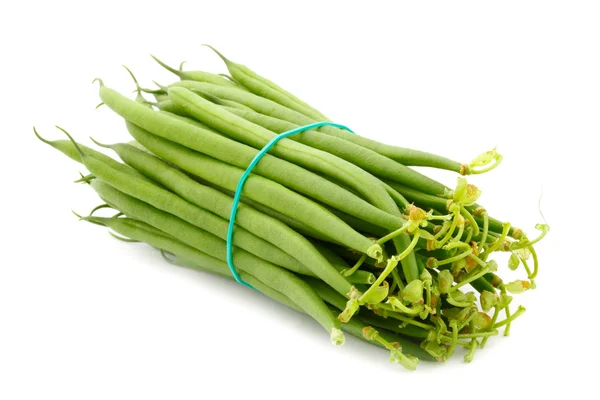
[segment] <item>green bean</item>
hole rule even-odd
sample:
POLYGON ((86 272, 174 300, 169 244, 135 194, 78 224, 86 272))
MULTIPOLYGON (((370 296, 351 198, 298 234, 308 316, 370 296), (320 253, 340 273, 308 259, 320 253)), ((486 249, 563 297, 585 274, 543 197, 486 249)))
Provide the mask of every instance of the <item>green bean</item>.
MULTIPOLYGON (((180 81, 169 85, 169 91, 174 87, 182 87, 192 91, 196 90, 208 93, 219 98, 237 102, 251 108, 259 113, 295 124, 301 126, 307 125, 317 121, 307 117, 300 113, 269 100, 246 92, 242 92, 219 86, 201 82, 185 81, 180 81)), ((432 194, 442 194, 447 187, 407 167, 402 168, 402 164, 399 168, 404 170, 402 174, 398 175, 394 175, 396 180, 409 186, 426 192, 432 194)), ((358 136, 342 129, 328 126, 324 126, 316 130, 331 136, 337 137, 359 145, 355 140, 348 139, 349 137, 358 136)))
MULTIPOLYGON (((195 124, 203 128, 208 127, 199 121, 189 117, 190 114, 186 112, 183 108, 177 105, 170 101, 165 101, 157 105, 163 114, 175 116, 179 119, 187 122, 192 121, 197 121, 199 125, 195 124)), ((358 196, 361 194, 350 188, 343 183, 330 177, 324 176, 320 178, 326 179, 331 182, 358 196)), ((393 204, 387 199, 383 204, 386 206, 390 206, 393 204)), ((206 95, 206 97, 211 99, 215 103, 214 96, 210 95, 206 95)), ((208 128, 213 132, 220 134, 221 133, 211 128, 208 128)), ((220 102, 222 101, 216 98, 216 102, 220 102)), ((391 199, 395 201, 394 197, 391 199)))
MULTIPOLYGON (((325 151, 335 155, 354 164, 380 178, 403 182, 416 174, 414 171, 401 164, 374 151, 338 137, 323 133, 318 130, 313 129, 300 133, 289 138, 317 149, 325 151)), ((228 111, 255 124, 259 125, 278 134, 297 128, 299 125, 288 121, 261 114, 253 110, 242 110, 237 108, 223 107, 228 111)))
MULTIPOLYGON (((316 121, 328 120, 323 114, 266 78, 262 77, 243 65, 230 61, 217 51, 213 49, 225 63, 232 76, 255 94, 298 112, 316 121)), ((441 156, 416 150, 383 144, 367 138, 356 135, 350 135, 346 132, 341 132, 343 137, 352 142, 375 151, 400 163, 407 166, 425 166, 449 170, 464 174, 469 173, 469 168, 465 165, 441 156)))
MULTIPOLYGON (((418 268, 414 254, 410 253, 401 262, 403 270, 409 282, 418 278, 418 268)), ((399 216, 400 214, 394 201, 388 196, 377 196, 370 199, 377 201, 376 205, 385 211, 399 216), (392 203, 382 203, 383 200, 388 200, 392 203)), ((172 99, 181 94, 182 100, 179 104, 189 112, 193 113, 194 107, 193 99, 189 99, 188 103, 183 101, 190 92, 182 89, 178 90, 178 87, 171 87, 169 90, 172 99)), ((403 252, 410 246, 410 240, 403 236, 394 237, 394 243, 399 253, 403 252)), ((219 108, 207 101, 199 102, 212 111, 213 115, 217 115, 217 119, 222 120, 225 116, 219 117, 219 108)), ((238 125, 243 127, 244 120, 240 118, 234 120, 238 125)), ((221 124, 218 129, 228 126, 226 124, 221 124)), ((380 188, 387 194, 384 187, 380 188)), ((364 188, 361 184, 358 189, 364 188)))
MULTIPOLYGON (((335 270, 326 259, 308 240, 284 224, 253 209, 243 204, 238 207, 236 224, 242 228, 276 246, 302 263, 309 271, 309 275, 317 276, 345 294, 350 290, 350 283, 335 270)), ((118 144, 110 146, 124 162, 154 180, 158 182, 192 204, 209 211, 227 220, 229 219, 233 202, 232 198, 216 190, 196 182, 183 173, 169 166, 161 160, 126 144, 118 144)))
MULTIPOLYGON (((378 179, 359 168, 355 165, 326 152, 302 144, 292 140, 282 139, 270 150, 270 154, 294 163, 303 167, 329 176, 344 183, 355 190, 374 205, 385 210, 396 206, 383 187, 378 179)), ((169 95, 174 103, 195 118, 236 140, 261 150, 271 139, 278 135, 262 127, 237 116, 194 93, 184 88, 174 87, 169 90, 169 95)))
POLYGON ((219 75, 201 71, 185 71, 176 69, 169 66, 154 56, 150 56, 160 65, 164 68, 176 75, 183 80, 189 80, 193 81, 206 82, 217 85, 227 87, 231 87, 240 90, 238 86, 226 79, 219 75))
MULTIPOLYGON (((330 333, 332 341, 337 345, 343 344, 344 338, 340 330, 339 322, 315 291, 307 284, 292 273, 243 251, 236 251, 233 256, 235 264, 240 270, 246 272, 273 289, 285 295, 303 310, 318 322, 330 333)), ((175 254, 182 254, 185 258, 201 265, 206 264, 215 264, 219 262, 205 253, 186 245, 167 235, 154 233, 152 229, 145 230, 140 228, 139 224, 129 224, 126 218, 111 218, 89 217, 89 220, 103 224, 116 232, 136 240, 143 241, 154 247, 169 251, 175 254)))
MULTIPOLYGON (((217 216, 182 199, 176 195, 151 183, 130 176, 112 168, 91 156, 83 155, 81 160, 92 174, 124 193, 139 200, 185 220, 200 228, 205 229, 222 238, 226 238, 228 225, 226 220, 217 216)), ((233 244, 254 253, 258 256, 279 265, 284 266, 297 272, 306 271, 306 267, 287 253, 266 241, 240 228, 237 232, 233 244)), ((123 206, 116 207, 128 215, 130 211, 126 211, 123 206)), ((106 203, 115 204, 113 200, 106 203)))
MULTIPOLYGON (((322 207, 306 198, 276 183, 257 175, 251 174, 247 180, 243 191, 247 197, 303 222, 324 235, 348 246, 372 256, 377 249, 371 249, 372 242, 355 231, 341 220, 322 207)), ((237 184, 243 173, 243 170, 205 156, 151 134, 128 122, 128 129, 135 139, 163 159, 177 164, 182 169, 229 190, 236 190, 237 184)))
MULTIPOLYGON (((100 95, 105 104, 127 120, 136 125, 158 136, 178 143, 192 150, 195 155, 199 152, 244 169, 249 165, 251 161, 258 152, 250 147, 215 134, 151 110, 121 95, 115 91, 106 87, 102 84, 100 88, 100 95)), ((296 165, 267 154, 261 160, 254 170, 255 173, 280 183, 293 190, 304 194, 324 203, 365 220, 390 229, 395 229, 402 224, 402 220, 395 216, 380 210, 361 199, 320 177, 296 165)), ((177 160, 167 160, 173 162, 177 160)))
POLYGON ((244 65, 233 62, 224 57, 222 54, 210 46, 208 46, 223 60, 233 78, 249 90, 258 95, 272 100, 304 114, 319 121, 328 121, 327 117, 290 93, 286 91, 271 81, 257 74, 244 65))

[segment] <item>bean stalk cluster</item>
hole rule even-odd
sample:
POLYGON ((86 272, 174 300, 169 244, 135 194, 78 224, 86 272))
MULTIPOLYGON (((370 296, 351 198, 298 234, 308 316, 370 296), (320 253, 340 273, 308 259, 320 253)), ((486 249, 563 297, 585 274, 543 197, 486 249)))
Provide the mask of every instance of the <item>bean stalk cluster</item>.
MULTIPOLYGON (((246 182, 235 222, 233 261, 242 279, 267 297, 307 314, 323 326, 336 346, 344 343, 344 332, 390 351, 390 360, 412 370, 420 360, 444 362, 462 346, 466 363, 502 328, 507 337, 514 320, 526 311, 521 305, 514 309, 513 295, 534 289, 539 263, 534 246, 550 230, 544 223, 536 226, 540 233, 534 239, 509 223, 494 219, 477 201, 482 193, 463 176, 489 172, 503 161, 496 149, 483 153, 467 165, 442 156, 378 142, 333 126, 321 126, 282 140, 260 161, 246 182), (443 169, 459 174, 456 185, 451 189, 410 167, 416 166, 443 169), (505 282, 494 254, 507 253, 509 270, 523 270, 522 279, 505 282)), ((257 152, 277 135, 297 127, 329 120, 324 114, 242 64, 233 62, 215 50, 230 74, 218 74, 173 68, 155 57, 160 65, 178 76, 178 81, 152 89, 142 88, 129 69, 137 90, 135 100, 119 93, 98 79, 101 102, 122 118, 130 137, 122 143, 108 144, 92 139, 97 146, 115 153, 119 160, 77 142, 62 128, 66 138, 52 141, 41 137, 34 128, 37 137, 87 168, 88 173, 77 180, 95 190, 102 202, 87 215, 76 214, 81 220, 108 228, 120 240, 145 243, 159 250, 166 262, 233 278, 225 261, 227 229, 237 183, 257 152)))

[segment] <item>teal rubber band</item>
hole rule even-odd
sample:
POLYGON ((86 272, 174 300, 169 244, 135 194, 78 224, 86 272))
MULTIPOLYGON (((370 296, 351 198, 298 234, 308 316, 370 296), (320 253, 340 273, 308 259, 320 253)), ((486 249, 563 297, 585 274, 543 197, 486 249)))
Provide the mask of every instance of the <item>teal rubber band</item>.
POLYGON ((282 133, 276 136, 267 143, 256 155, 251 162, 246 170, 242 175, 237 185, 233 200, 227 235, 226 248, 226 257, 228 266, 233 276, 238 283, 248 287, 254 289, 251 285, 243 281, 240 277, 233 263, 233 246, 232 242, 236 216, 244 184, 253 169, 266 153, 276 144, 282 139, 305 131, 323 126, 331 126, 343 129, 348 131, 354 133, 351 129, 343 125, 331 122, 318 122, 299 127, 282 133))

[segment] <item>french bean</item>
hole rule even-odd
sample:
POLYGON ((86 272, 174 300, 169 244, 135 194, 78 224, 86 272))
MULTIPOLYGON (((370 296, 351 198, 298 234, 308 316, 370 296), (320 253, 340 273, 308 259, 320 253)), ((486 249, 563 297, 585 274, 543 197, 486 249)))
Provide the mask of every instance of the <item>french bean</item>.
MULTIPOLYGON (((251 174, 247 180, 244 189, 244 194, 251 199, 274 209, 294 219, 302 219, 304 223, 322 234, 348 246, 372 256, 377 249, 369 250, 372 243, 366 238, 355 231, 341 220, 321 206, 290 190, 276 183, 257 175, 251 174)), ((142 129, 128 122, 127 126, 129 131, 135 139, 155 154, 168 161, 177 162, 178 166, 184 170, 229 190, 235 190, 243 173, 241 169, 226 164, 150 134, 142 129)))
POLYGON ((214 48, 208 46, 224 61, 232 77, 242 85, 254 93, 266 98, 268 98, 318 120, 329 120, 324 115, 290 93, 286 91, 271 81, 259 75, 244 65, 230 61, 214 48))
MULTIPOLYGON (((100 89, 101 98, 105 104, 131 123, 155 135, 179 144, 182 150, 199 152, 240 168, 246 168, 257 153, 256 149, 247 146, 149 109, 125 97, 101 84, 100 89)), ((261 160, 254 170, 256 174, 263 176, 322 202, 376 224, 384 224, 386 228, 401 226, 401 221, 392 215, 378 209, 319 176, 293 164, 267 154, 261 160)))
MULTIPOLYGON (((395 205, 380 181, 355 165, 326 152, 302 144, 293 140, 282 139, 270 150, 270 154, 317 172, 330 176, 355 190, 374 205, 384 210, 395 205)), ((174 87, 169 90, 169 95, 176 106, 180 107, 188 114, 219 131, 238 141, 259 149, 263 148, 276 134, 258 125, 244 119, 184 88, 174 87)))
MULTIPOLYGON (((242 228, 279 248, 299 261, 311 272, 307 274, 317 276, 332 286, 345 293, 349 290, 350 285, 317 249, 305 238, 284 224, 255 210, 248 206, 241 204, 238 208, 236 223, 242 228)), ((118 144, 109 146, 126 163, 150 178, 160 183, 192 204, 200 208, 205 209, 228 221, 233 203, 232 198, 212 188, 200 184, 181 172, 171 167, 156 157, 147 154, 127 144, 118 144)))
MULTIPOLYGON (((192 204, 174 194, 151 183, 128 175, 113 168, 90 156, 83 154, 81 158, 83 163, 95 177, 94 181, 100 179, 126 194, 161 210, 174 215, 202 229, 207 229, 212 233, 222 238, 226 238, 228 225, 227 221, 214 214, 192 204)), ((250 251, 267 260, 298 272, 302 271, 306 272, 305 266, 288 254, 263 239, 248 232, 240 227, 234 240, 234 244, 250 251)), ((118 206, 119 210, 126 212, 122 206, 118 206)), ((115 204, 114 200, 107 203, 115 204)))
MULTIPOLYGON (((219 98, 234 101, 244 105, 262 114, 292 123, 299 126, 307 125, 319 121, 310 118, 300 113, 274 102, 249 93, 209 84, 204 82, 180 81, 169 85, 169 92, 175 87, 182 87, 192 91, 196 90, 207 93, 219 98)), ((394 175, 395 180, 406 185, 426 192, 432 194, 440 194, 444 193, 445 186, 399 163, 396 168, 402 169, 402 174, 394 175)), ((342 129, 328 126, 315 129, 331 136, 339 138, 361 146, 361 143, 356 143, 356 139, 350 141, 349 137, 360 136, 348 132, 342 129)), ((373 153, 367 150, 367 154, 373 154, 373 153)))

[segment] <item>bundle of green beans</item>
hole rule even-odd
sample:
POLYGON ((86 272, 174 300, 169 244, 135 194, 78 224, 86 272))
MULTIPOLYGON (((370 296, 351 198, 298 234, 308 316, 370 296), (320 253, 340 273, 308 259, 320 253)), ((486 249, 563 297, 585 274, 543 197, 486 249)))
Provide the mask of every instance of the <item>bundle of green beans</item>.
MULTIPOLYGON (((526 310, 520 306, 511 312, 512 295, 534 288, 539 262, 533 245, 548 232, 548 225, 537 225, 541 235, 531 240, 522 230, 492 218, 482 206, 475 204, 481 192, 461 176, 453 190, 409 167, 418 166, 450 170, 463 175, 482 173, 495 168, 503 158, 494 150, 481 155, 468 165, 437 155, 380 143, 333 126, 323 126, 281 140, 262 158, 245 184, 235 223, 232 259, 243 281, 275 300, 312 317, 326 329, 335 345, 344 344, 344 331, 390 351, 392 361, 414 370, 419 360, 443 361, 452 356, 457 346, 466 348, 465 361, 472 361, 475 351, 502 327, 508 336, 512 322, 526 310), (498 264, 489 257, 498 251, 510 254, 508 266, 512 271, 522 266, 527 278, 505 283, 499 275, 498 264)), ((226 238, 236 184, 257 153, 276 135, 304 125, 328 120, 323 114, 264 77, 216 52, 223 59, 230 75, 175 69, 154 58, 181 80, 155 89, 142 89, 135 78, 137 96, 134 101, 99 82, 101 102, 123 118, 132 140, 109 145, 94 141, 99 146, 114 151, 121 161, 74 141, 66 131, 67 139, 51 141, 37 137, 86 167, 90 173, 77 181, 88 184, 104 202, 80 219, 106 227, 124 240, 148 243, 172 263, 233 278, 226 261, 226 238), (115 216, 100 217, 96 211, 105 208, 115 209, 115 216), (150 102, 142 93, 154 96, 150 102)))

